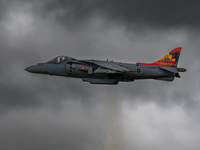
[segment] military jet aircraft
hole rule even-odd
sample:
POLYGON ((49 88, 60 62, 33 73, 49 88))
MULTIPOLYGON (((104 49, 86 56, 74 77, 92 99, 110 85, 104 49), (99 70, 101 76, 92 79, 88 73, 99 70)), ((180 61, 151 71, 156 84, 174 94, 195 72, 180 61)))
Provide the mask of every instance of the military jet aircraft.
POLYGON ((166 81, 173 81, 175 77, 180 78, 179 72, 184 72, 187 70, 184 68, 179 68, 177 67, 180 54, 182 48, 178 47, 169 52, 169 53, 159 60, 153 63, 141 63, 137 62, 136 64, 123 63, 119 62, 98 60, 81 60, 75 59, 71 57, 65 56, 59 56, 45 63, 39 63, 35 65, 27 67, 25 70, 32 73, 44 74, 67 77, 80 78, 84 81, 93 84, 109 84, 114 85, 119 83, 117 82, 129 82, 140 79, 152 79, 166 81))

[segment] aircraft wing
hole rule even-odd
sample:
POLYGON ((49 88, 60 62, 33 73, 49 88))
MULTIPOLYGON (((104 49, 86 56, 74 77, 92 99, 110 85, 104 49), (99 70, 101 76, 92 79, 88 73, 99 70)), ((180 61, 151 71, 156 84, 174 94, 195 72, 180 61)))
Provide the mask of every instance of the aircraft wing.
POLYGON ((130 70, 125 67, 121 65, 120 64, 120 63, 113 62, 111 61, 107 61, 93 60, 81 60, 81 62, 92 64, 94 64, 103 68, 105 68, 120 72, 126 72, 130 70))
POLYGON ((180 78, 179 72, 177 68, 178 67, 168 67, 164 66, 160 66, 158 67, 166 71, 168 71, 174 73, 175 73, 175 77, 180 78))

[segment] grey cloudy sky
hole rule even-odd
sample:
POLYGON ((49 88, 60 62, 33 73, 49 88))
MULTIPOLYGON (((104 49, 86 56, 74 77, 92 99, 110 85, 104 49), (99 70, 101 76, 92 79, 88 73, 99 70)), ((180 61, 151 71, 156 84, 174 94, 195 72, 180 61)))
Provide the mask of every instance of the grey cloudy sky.
POLYGON ((119 150, 123 149, 132 150, 143 150, 147 149, 158 150, 178 149, 185 150, 190 149, 197 150, 200 145, 199 127, 200 121, 199 113, 200 108, 199 97, 200 80, 199 53, 200 41, 199 27, 200 23, 199 18, 200 12, 197 1, 150 1, 142 0, 128 1, 99 0, 95 1, 87 0, 66 1, 58 0, 45 1, 35 0, 31 1, 15 0, 8 1, 2 0, 0 4, 0 93, 0 149, 17 150, 49 150, 53 149, 90 150, 119 150), (181 79, 176 79, 171 83, 151 80, 120 83, 116 86, 92 85, 83 82, 79 79, 67 78, 33 74, 24 71, 25 67, 41 62, 45 62, 59 55, 66 55, 80 59, 107 59, 124 62, 151 62, 156 61, 174 48, 179 46, 183 47, 178 66, 187 68, 187 72, 181 74, 181 79))

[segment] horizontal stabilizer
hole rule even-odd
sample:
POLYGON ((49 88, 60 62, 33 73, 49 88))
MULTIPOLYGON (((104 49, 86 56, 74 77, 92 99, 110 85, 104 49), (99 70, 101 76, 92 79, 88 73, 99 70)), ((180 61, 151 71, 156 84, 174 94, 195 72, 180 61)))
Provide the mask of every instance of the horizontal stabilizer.
POLYGON ((176 73, 178 73, 178 71, 176 67, 171 67, 163 66, 159 66, 159 68, 169 72, 176 73))

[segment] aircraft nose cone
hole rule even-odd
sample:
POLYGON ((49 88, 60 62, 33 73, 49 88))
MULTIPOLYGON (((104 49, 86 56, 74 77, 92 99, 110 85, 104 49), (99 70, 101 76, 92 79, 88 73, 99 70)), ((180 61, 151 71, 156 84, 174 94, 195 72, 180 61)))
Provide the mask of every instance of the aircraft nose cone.
POLYGON ((27 71, 33 73, 37 73, 38 71, 38 66, 36 65, 32 65, 34 66, 30 66, 24 69, 27 71))

